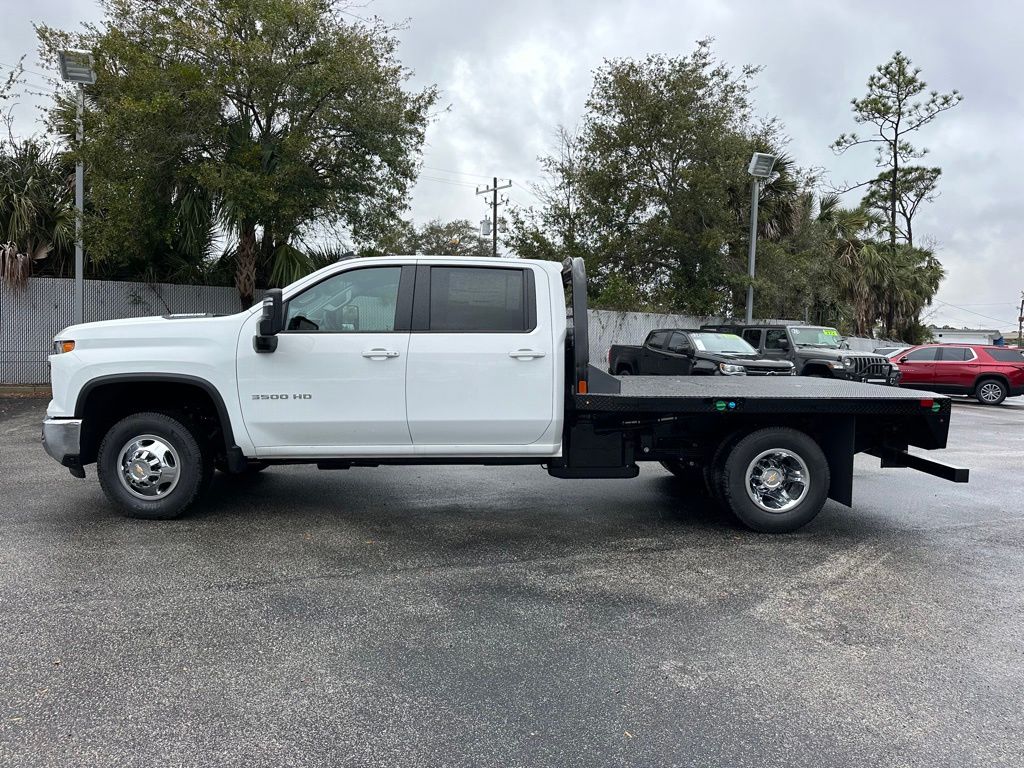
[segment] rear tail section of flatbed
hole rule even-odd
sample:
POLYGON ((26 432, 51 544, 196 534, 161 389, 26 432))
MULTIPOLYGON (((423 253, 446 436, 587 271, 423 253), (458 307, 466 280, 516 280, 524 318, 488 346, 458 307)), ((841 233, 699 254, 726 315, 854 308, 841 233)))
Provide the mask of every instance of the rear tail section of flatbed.
POLYGON ((946 447, 952 403, 949 398, 890 387, 814 378, 611 376, 590 364, 586 314, 586 278, 582 259, 567 260, 563 270, 573 318, 567 340, 566 413, 562 456, 547 465, 553 476, 569 478, 634 477, 640 461, 657 461, 678 476, 690 479, 738 513, 747 524, 762 530, 791 530, 810 519, 804 507, 772 511, 773 501, 765 502, 779 477, 789 477, 791 490, 804 483, 801 499, 821 505, 827 496, 849 506, 852 502, 853 459, 856 452, 879 456, 883 466, 909 467, 955 482, 967 482, 969 472, 908 453, 909 446, 932 450, 946 447))

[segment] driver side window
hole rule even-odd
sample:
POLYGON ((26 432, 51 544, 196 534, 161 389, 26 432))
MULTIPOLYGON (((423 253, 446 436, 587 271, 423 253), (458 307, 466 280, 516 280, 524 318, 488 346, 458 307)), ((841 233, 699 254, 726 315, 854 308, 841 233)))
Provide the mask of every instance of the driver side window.
POLYGON ((331 333, 394 332, 401 266, 355 269, 338 274, 315 285, 288 301, 285 320, 286 331, 331 333))
POLYGON ((766 335, 765 344, 765 349, 782 350, 787 346, 786 341, 786 331, 781 329, 777 330, 769 330, 766 335))

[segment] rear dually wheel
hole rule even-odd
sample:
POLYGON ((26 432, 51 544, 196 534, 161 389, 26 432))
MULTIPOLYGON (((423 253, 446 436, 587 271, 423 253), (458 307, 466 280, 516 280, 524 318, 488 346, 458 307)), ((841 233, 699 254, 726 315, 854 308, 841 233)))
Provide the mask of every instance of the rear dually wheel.
POLYGON ((794 531, 811 521, 821 510, 826 500, 830 483, 830 474, 827 460, 819 445, 805 433, 790 428, 769 428, 756 431, 739 440, 723 460, 717 479, 722 501, 747 527, 760 532, 781 533, 794 531))

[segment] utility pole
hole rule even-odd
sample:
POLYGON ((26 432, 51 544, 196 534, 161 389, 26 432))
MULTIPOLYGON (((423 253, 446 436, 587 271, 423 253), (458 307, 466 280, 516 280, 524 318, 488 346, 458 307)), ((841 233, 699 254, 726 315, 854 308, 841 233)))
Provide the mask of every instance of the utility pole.
POLYGON ((1024 332, 1024 291, 1021 292, 1021 303, 1019 311, 1017 346, 1019 349, 1024 348, 1024 338, 1022 338, 1022 332, 1024 332))
MULTIPOLYGON (((492 197, 491 207, 492 209, 491 232, 492 236, 492 256, 497 257, 498 207, 499 202, 498 195, 498 191, 512 186, 511 179, 506 179, 504 183, 499 186, 498 181, 498 177, 493 177, 493 181, 490 187, 483 187, 477 186, 475 193, 478 195, 491 193, 492 197)), ((500 202, 504 203, 508 201, 504 199, 500 202)))

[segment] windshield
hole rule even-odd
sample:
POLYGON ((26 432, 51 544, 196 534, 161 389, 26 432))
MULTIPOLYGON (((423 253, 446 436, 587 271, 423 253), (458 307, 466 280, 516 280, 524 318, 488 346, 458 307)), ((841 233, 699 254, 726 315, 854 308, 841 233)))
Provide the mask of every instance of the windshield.
POLYGON ((698 350, 719 353, 756 354, 756 350, 739 336, 726 333, 691 333, 691 339, 698 350))
POLYGON ((813 326, 792 326, 790 330, 794 343, 800 346, 816 346, 832 348, 839 348, 842 340, 838 331, 834 328, 813 326))

